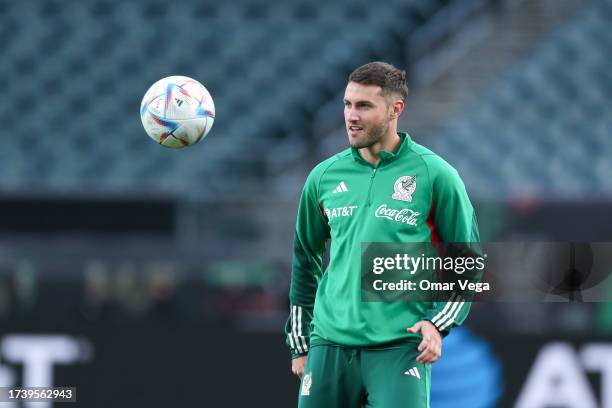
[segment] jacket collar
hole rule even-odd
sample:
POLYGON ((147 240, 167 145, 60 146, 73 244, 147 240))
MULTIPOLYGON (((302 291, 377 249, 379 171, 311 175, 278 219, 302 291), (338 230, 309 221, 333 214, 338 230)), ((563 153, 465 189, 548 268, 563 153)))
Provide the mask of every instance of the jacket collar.
POLYGON ((351 151, 354 159, 359 162, 364 163, 372 167, 377 167, 384 164, 392 161, 403 155, 408 149, 408 145, 412 144, 413 142, 410 136, 405 132, 397 132, 400 138, 400 143, 395 152, 391 152, 383 149, 380 153, 380 160, 378 166, 374 166, 363 158, 359 152, 359 149, 351 147, 351 151))

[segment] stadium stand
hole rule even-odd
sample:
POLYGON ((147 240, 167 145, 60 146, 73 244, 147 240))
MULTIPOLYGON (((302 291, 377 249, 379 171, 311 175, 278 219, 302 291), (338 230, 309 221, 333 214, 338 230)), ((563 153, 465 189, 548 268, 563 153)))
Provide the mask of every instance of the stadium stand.
POLYGON ((0 154, 0 188, 5 191, 43 191, 56 192, 92 191, 185 193, 197 196, 259 192, 266 174, 265 153, 279 140, 301 136, 310 129, 311 114, 339 91, 347 73, 357 64, 380 55, 399 58, 404 51, 398 39, 452 0, 396 2, 389 8, 366 2, 332 1, 323 5, 307 1, 293 2, 244 0, 228 3, 189 0, 177 8, 161 2, 128 3, 117 1, 58 2, 50 0, 42 2, 0 2, 0 51, 5 62, 0 66, 4 103, 0 104, 3 144, 0 154), (148 86, 161 77, 177 74, 192 76, 202 81, 210 90, 216 103, 217 119, 204 145, 178 152, 160 148, 146 138, 137 115, 139 103, 148 86))
POLYGON ((547 199, 594 199, 612 195, 612 183, 608 175, 612 173, 612 165, 609 159, 612 147, 609 136, 612 131, 612 120, 606 110, 612 103, 612 78, 605 56, 612 54, 612 33, 609 29, 609 22, 612 15, 612 3, 608 1, 595 2, 571 22, 557 30, 546 40, 534 48, 527 57, 511 65, 500 79, 496 81, 467 109, 455 117, 440 131, 428 138, 432 149, 448 159, 459 170, 474 196, 481 199, 494 199, 536 197, 547 199))

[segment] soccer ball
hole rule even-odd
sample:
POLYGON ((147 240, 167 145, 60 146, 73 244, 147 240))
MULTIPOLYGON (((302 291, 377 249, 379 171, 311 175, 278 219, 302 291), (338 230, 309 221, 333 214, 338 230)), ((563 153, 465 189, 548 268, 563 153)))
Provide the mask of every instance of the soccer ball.
POLYGON ((143 97, 140 110, 141 120, 147 134, 154 140, 163 146, 171 148, 181 148, 195 144, 207 135, 213 124, 215 116, 214 101, 206 88, 196 80, 183 76, 170 76, 157 81, 151 86, 143 97))

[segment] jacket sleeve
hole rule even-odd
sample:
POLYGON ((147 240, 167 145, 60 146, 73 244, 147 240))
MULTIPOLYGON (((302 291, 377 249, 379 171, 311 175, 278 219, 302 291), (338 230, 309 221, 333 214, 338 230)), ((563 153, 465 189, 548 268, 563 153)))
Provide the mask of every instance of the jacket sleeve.
MULTIPOLYGON (((445 162, 435 173, 432 181, 433 187, 431 216, 433 217, 430 221, 433 226, 432 240, 439 240, 447 253, 474 256, 479 256, 482 252, 479 244, 480 240, 477 221, 474 209, 469 199, 464 185, 456 170, 445 162)), ((435 302, 425 318, 433 323, 443 336, 447 335, 451 329, 462 324, 469 312, 472 303, 465 298, 465 294, 452 293, 447 300, 435 302)))
POLYGON ((310 334, 316 291, 323 272, 323 258, 327 241, 330 237, 329 228, 327 221, 318 197, 318 187, 319 177, 316 167, 306 180, 299 203, 296 225, 293 241, 293 249, 290 291, 290 314, 285 326, 286 342, 290 349, 292 358, 307 354, 309 348, 310 334))

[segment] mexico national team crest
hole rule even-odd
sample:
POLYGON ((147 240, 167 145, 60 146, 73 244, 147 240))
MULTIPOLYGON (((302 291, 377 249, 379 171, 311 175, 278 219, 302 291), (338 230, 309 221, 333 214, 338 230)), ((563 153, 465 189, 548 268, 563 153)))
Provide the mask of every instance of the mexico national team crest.
POLYGON ((302 380, 301 393, 301 395, 307 396, 310 395, 310 389, 312 385, 312 373, 307 373, 309 374, 305 374, 302 380))
POLYGON ((412 196, 416 189, 416 175, 414 176, 402 176, 395 182, 394 187, 394 192, 391 198, 402 201, 411 202, 412 200, 412 196))

